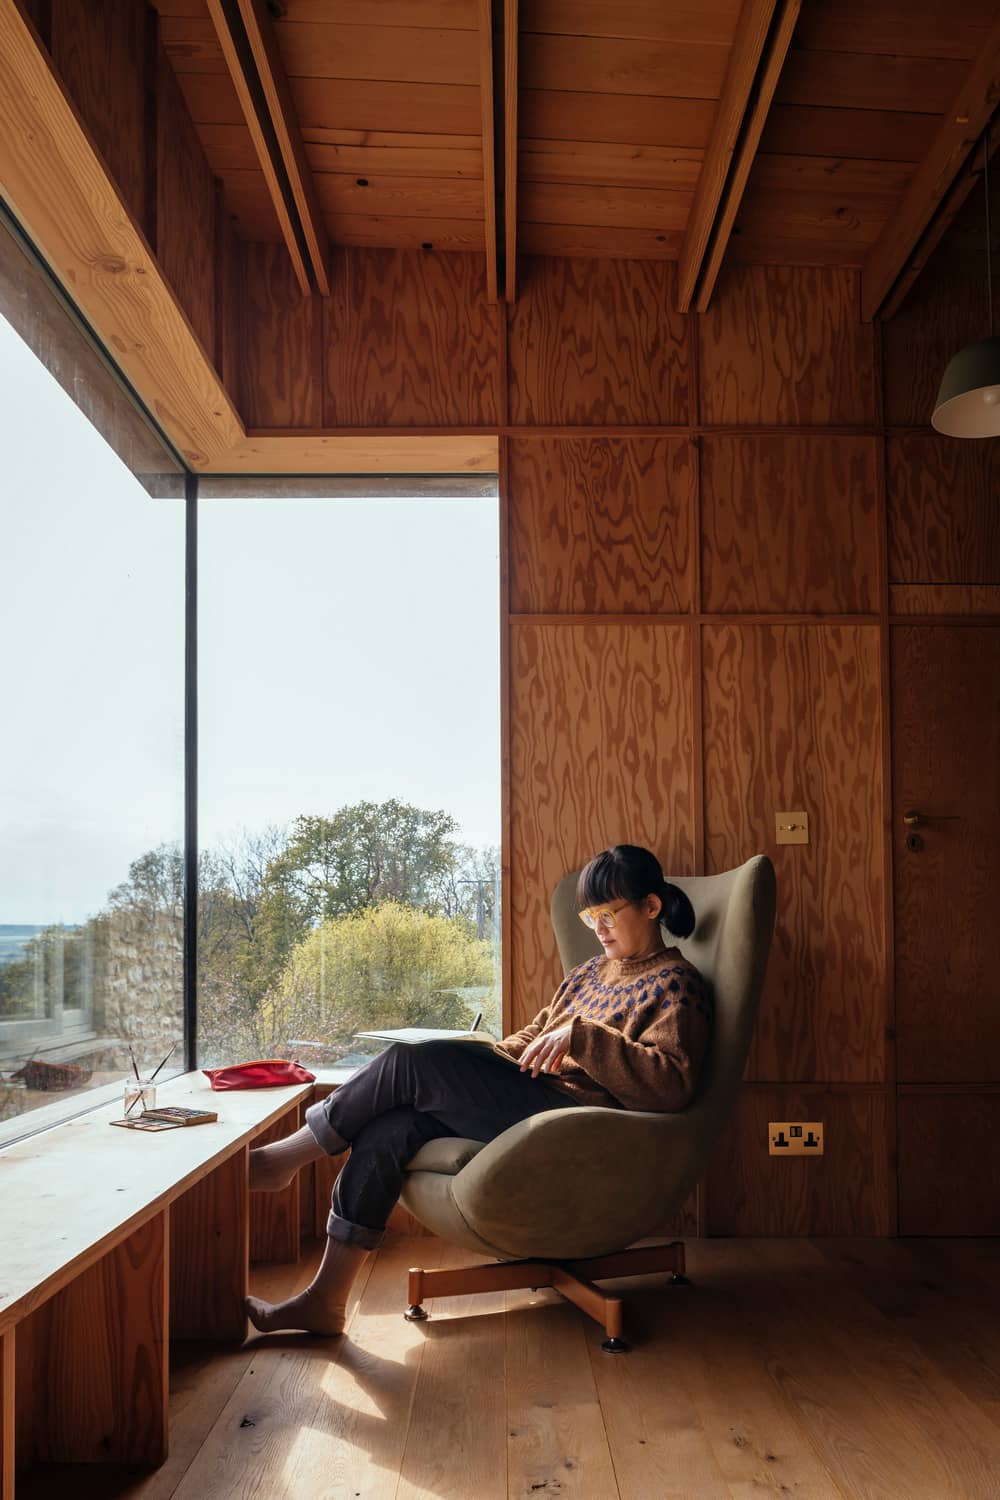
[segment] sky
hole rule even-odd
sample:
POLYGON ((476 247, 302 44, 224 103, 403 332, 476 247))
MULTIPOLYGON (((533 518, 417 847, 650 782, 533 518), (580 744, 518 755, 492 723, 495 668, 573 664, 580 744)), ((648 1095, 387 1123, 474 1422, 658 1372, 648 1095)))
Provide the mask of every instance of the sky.
MULTIPOLYGON (((204 846, 362 800, 398 799, 451 813, 474 847, 499 843, 499 549, 496 499, 205 500, 199 518, 200 836, 204 846)), ((137 855, 183 834, 183 502, 150 498, 7 323, 0 317, 0 433, 5 459, 0 491, 0 624, 5 649, 0 689, 0 923, 78 922, 100 910, 137 855)))

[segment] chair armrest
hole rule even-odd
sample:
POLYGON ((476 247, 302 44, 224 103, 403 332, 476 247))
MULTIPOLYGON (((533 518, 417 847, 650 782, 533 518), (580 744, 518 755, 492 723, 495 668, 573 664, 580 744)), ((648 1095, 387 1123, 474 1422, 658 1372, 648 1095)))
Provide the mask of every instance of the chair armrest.
POLYGON ((542 1113, 520 1122, 492 1141, 453 1179, 453 1200, 469 1227, 490 1243, 504 1246, 512 1256, 584 1257, 617 1250, 658 1229, 687 1194, 701 1165, 701 1154, 685 1114, 659 1114, 590 1107, 576 1107, 542 1113))

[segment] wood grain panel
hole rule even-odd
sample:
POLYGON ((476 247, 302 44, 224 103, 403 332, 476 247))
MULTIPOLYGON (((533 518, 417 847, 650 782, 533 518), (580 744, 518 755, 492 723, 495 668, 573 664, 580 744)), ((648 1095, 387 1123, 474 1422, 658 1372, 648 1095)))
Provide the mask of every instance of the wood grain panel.
POLYGON ((332 213, 324 216, 324 222, 332 241, 338 246, 470 254, 485 249, 485 232, 482 220, 466 219, 443 219, 435 217, 397 217, 386 215, 371 215, 332 213))
POLYGON ((511 685, 511 936, 513 969, 511 1027, 524 1026, 550 998, 562 976, 548 912, 551 892, 558 880, 605 846, 627 841, 653 848, 666 870, 690 870, 693 856, 691 657, 690 632, 685 626, 594 624, 572 626, 519 624, 513 627, 511 685))
MULTIPOLYGON (((431 28, 455 28, 476 31, 478 24, 475 0, 422 0, 416 5, 413 0, 337 0, 336 13, 338 20, 350 24, 431 28)), ((281 9, 284 21, 290 24, 314 21, 325 22, 330 19, 330 0, 282 0, 281 9)), ((171 3, 190 5, 196 0, 171 0, 171 3)))
POLYGON ((693 607, 693 541, 691 530, 694 471, 689 443, 678 439, 542 438, 511 442, 509 476, 510 536, 510 598, 512 612, 569 613, 679 613, 693 607))
MULTIPOLYGON (((292 1263, 298 1261, 300 1253, 301 1174, 297 1173, 288 1187, 278 1192, 255 1192, 249 1196, 249 1255, 251 1262, 292 1263)), ((284 1138, 298 1129, 304 1121, 301 1108, 297 1107, 254 1139, 254 1149, 284 1138)))
POLYGON ((377 216, 483 220, 483 180, 470 178, 395 177, 390 175, 358 177, 344 173, 323 171, 315 175, 317 197, 325 215, 358 214, 377 216))
POLYGON ((893 583, 992 584, 1000 582, 1000 458, 992 441, 961 441, 935 435, 887 440, 887 472, 889 512, 889 579, 893 583))
POLYGON ((690 209, 692 194, 686 191, 663 190, 656 188, 619 187, 584 184, 525 182, 519 195, 519 217, 525 222, 636 227, 676 232, 684 229, 690 209))
POLYGON ((613 226, 570 226, 528 222, 520 226, 518 232, 518 249, 528 256, 604 260, 612 258, 630 260, 677 260, 683 240, 683 232, 613 226))
POLYGON ((600 184, 607 186, 640 187, 680 190, 692 193, 697 183, 703 153, 693 148, 627 145, 578 141, 552 141, 521 139, 519 154, 519 178, 524 182, 600 184))
POLYGON ((341 17, 335 12, 321 23, 299 22, 285 25, 279 20, 275 28, 288 76, 309 76, 331 80, 354 79, 384 80, 389 79, 415 83, 437 83, 475 87, 479 85, 479 60, 478 37, 473 31, 462 29, 395 26, 380 26, 368 20, 361 24, 339 24, 341 17))
POLYGON ((0 1336, 0 1500, 15 1500, 15 1409, 16 1386, 15 1363, 15 1328, 10 1328, 0 1336))
POLYGON ((765 1080, 879 1081, 884 1077, 883 846, 877 810, 881 807, 881 707, 879 638, 876 626, 711 626, 703 628, 706 866, 709 873, 731 869, 756 852, 767 852, 775 863, 779 896, 776 932, 747 1077, 765 1080), (809 846, 775 845, 775 812, 802 809, 811 817, 809 846))
POLYGON ((876 610, 878 603, 878 538, 875 508, 875 440, 849 437, 706 437, 702 438, 702 547, 703 609, 709 612, 796 612, 860 613, 876 610))
POLYGON ((157 93, 156 186, 157 258, 209 358, 216 359, 215 317, 215 188, 202 148, 165 54, 161 50, 157 63, 157 93))
POLYGON ((873 377, 869 331, 858 320, 858 276, 852 272, 824 269, 731 266, 721 274, 711 308, 700 320, 701 416, 707 424, 786 424, 863 423, 873 421, 873 377))
POLYGON ((146 8, 130 0, 104 0, 99 6, 84 0, 61 0, 52 7, 51 55, 61 79, 85 123, 134 219, 141 225, 147 224, 145 97, 146 8))
POLYGON ((535 90, 580 91, 594 94, 703 99, 719 98, 731 45, 678 38, 661 44, 646 38, 597 37, 562 34, 534 34, 530 28, 530 18, 521 20, 519 69, 522 87, 535 90))
POLYGON ((811 51, 800 46, 793 50, 778 85, 776 103, 850 109, 871 109, 942 115, 948 110, 969 73, 964 60, 855 52, 811 51))
POLYGON ((248 1287, 248 1251, 249 1223, 247 1177, 247 1151, 244 1147, 180 1195, 170 1208, 170 1329, 172 1339, 242 1340, 247 1329, 243 1303, 248 1287))
MULTIPOLYGON (((425 144, 426 137, 400 134, 396 138, 397 144, 359 143, 324 139, 307 141, 306 148, 308 158, 315 172, 336 172, 377 179, 384 176, 409 178, 468 179, 481 182, 483 175, 483 156, 481 144, 463 144, 465 138, 455 138, 455 144, 448 144, 446 137, 436 145, 425 144)), ((338 134, 334 132, 321 132, 324 136, 338 134)), ((225 130, 229 127, 215 127, 216 130, 225 130)))
POLYGON ((527 258, 522 267, 518 301, 509 314, 510 412, 514 424, 674 424, 687 422, 689 394, 687 321, 675 311, 675 269, 658 263, 594 262, 527 258))
POLYGON ((964 0, 961 5, 943 8, 934 3, 915 5, 912 0, 880 0, 876 6, 869 0, 839 0, 836 5, 807 6, 797 26, 797 44, 808 49, 972 60, 988 36, 995 14, 994 0, 964 0))
POLYGON ((704 149, 709 137, 716 108, 715 100, 662 98, 537 89, 522 89, 519 100, 519 130, 522 138, 682 147, 704 149))
POLYGON ((1000 1131, 1000 1093, 937 1094, 922 1091, 918 1094, 902 1094, 898 1102, 899 1166, 899 1233, 903 1235, 1000 1235, 1000 1155, 994 1147, 1000 1131))
POLYGON ((327 318, 325 424, 331 426, 488 426, 497 423, 497 309, 485 300, 485 265, 481 256, 455 255, 444 258, 422 253, 342 250, 335 258, 327 318))
POLYGON ((889 614, 905 615, 1000 615, 1000 585, 898 585, 889 588, 889 614))
POLYGON ((933 114, 907 113, 878 109, 829 108, 812 105, 784 105, 774 102, 761 138, 761 150, 767 153, 783 153, 832 158, 867 158, 882 161, 918 163, 927 154, 937 132, 939 121, 933 114))
POLYGON ((951 357, 967 344, 983 337, 987 319, 986 291, 981 250, 972 256, 947 255, 944 245, 932 257, 897 314, 882 325, 886 420, 891 425, 928 427, 943 373, 951 357))
POLYGON ((243 375, 244 416, 249 427, 322 428, 323 319, 321 298, 303 297, 283 246, 247 244, 242 247, 244 296, 242 330, 244 360, 243 375))
POLYGON ((675 0, 667 7, 658 0, 616 0, 613 6, 605 0, 521 0, 521 25, 527 32, 640 39, 658 42, 693 42, 726 46, 732 42, 739 10, 739 0, 675 0))
POLYGON ((801 1088, 744 1089, 712 1159, 706 1179, 708 1231, 714 1235, 802 1236, 839 1234, 868 1236, 888 1234, 889 1152, 886 1099, 881 1093, 825 1093, 801 1088), (825 1155, 814 1159, 768 1155, 769 1120, 817 1120, 824 1124, 825 1155))
MULTIPOLYGON (((467 136, 478 134, 481 118, 478 88, 459 85, 408 83, 344 79, 331 88, 329 80, 310 78, 294 78, 289 81, 304 138, 315 129, 441 134, 467 136)), ((196 123, 237 125, 244 120, 232 81, 221 75, 185 72, 178 76, 191 115, 196 123)))
POLYGON ((114 1463, 154 1466, 163 1462, 167 1452, 167 1249, 166 1214, 161 1212, 135 1231, 17 1327, 18 1444, 19 1462, 114 1463))
POLYGON ((892 628, 893 830, 895 849, 896 1012, 898 1076, 903 1081, 985 1082, 1000 1079, 1000 928, 995 897, 1000 884, 1000 626, 913 626, 892 628), (903 814, 912 808, 928 816, 949 815, 949 821, 931 822, 918 830, 923 846, 917 852, 907 848, 903 814))

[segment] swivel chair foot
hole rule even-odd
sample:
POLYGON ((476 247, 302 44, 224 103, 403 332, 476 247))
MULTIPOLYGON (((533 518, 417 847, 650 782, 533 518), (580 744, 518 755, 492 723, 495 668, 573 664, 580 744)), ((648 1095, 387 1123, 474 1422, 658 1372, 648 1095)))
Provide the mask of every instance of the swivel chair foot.
POLYGON ((630 1346, 627 1341, 617 1337, 610 1337, 603 1341, 601 1345, 602 1351, 611 1354, 621 1354, 629 1352, 630 1346))
POLYGON ((420 1304, 415 1304, 408 1307, 403 1317, 408 1321, 422 1321, 427 1320, 429 1316, 426 1310, 420 1304))
POLYGON ((678 1286, 682 1285, 687 1286, 692 1285, 690 1280, 684 1273, 676 1272, 672 1274, 668 1284, 678 1286))

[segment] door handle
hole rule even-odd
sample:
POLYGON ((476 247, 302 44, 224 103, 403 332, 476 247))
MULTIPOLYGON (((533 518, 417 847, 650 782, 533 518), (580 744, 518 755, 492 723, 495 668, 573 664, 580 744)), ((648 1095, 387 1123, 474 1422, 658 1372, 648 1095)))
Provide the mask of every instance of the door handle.
POLYGON ((960 815, 933 815, 920 812, 916 810, 910 810, 903 813, 903 823, 907 828, 915 829, 929 822, 952 821, 960 820, 960 815))

